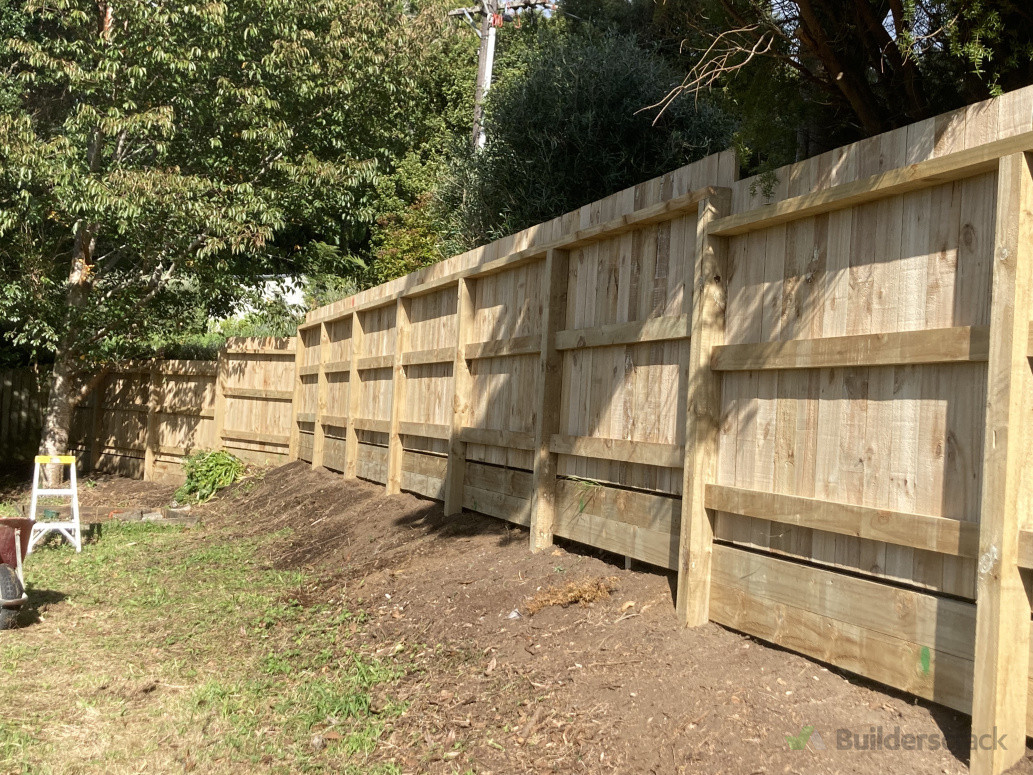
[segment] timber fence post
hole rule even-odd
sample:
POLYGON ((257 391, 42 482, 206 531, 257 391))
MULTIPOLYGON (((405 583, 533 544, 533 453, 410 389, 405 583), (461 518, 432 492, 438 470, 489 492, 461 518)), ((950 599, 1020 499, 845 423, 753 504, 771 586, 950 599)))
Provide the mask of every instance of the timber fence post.
POLYGON ((401 492, 403 447, 399 428, 406 399, 406 374, 402 358, 408 346, 409 334, 409 312, 404 298, 399 298, 396 303, 395 332, 395 349, 392 368, 392 395, 389 431, 388 459, 386 483, 386 494, 397 494, 401 492))
POLYGON ((549 449, 552 435, 559 433, 561 406, 559 399, 562 387, 562 355, 556 348, 556 332, 565 328, 568 286, 569 251, 552 249, 548 251, 543 269, 542 292, 541 348, 535 402, 535 455, 532 479, 530 539, 532 552, 537 552, 552 545, 556 506, 557 454, 549 449))
MULTIPOLYGON (((292 462, 299 459, 300 453, 300 437, 299 416, 304 394, 304 386, 302 381, 301 370, 305 362, 305 348, 303 332, 299 328, 296 333, 295 342, 295 356, 294 389, 292 403, 289 442, 288 460, 292 462)), ((216 433, 220 432, 217 424, 216 433)), ((220 373, 221 371, 221 358, 220 360, 220 373)))
POLYGON ((726 291, 726 240, 710 235, 710 226, 716 219, 728 214, 731 208, 731 193, 729 189, 719 189, 699 203, 698 209, 690 327, 689 360, 682 373, 685 384, 686 418, 677 596, 677 611, 681 622, 692 627, 708 622, 713 534, 713 524, 704 502, 706 485, 714 480, 721 406, 721 375, 710 368, 711 349, 724 341, 726 291))
POLYGON ((144 481, 153 481, 155 468, 156 458, 158 451, 159 433, 157 413, 159 402, 158 394, 160 374, 156 362, 152 360, 148 372, 148 398, 146 418, 144 481))
POLYGON ((104 403, 109 377, 104 375, 98 382, 93 391, 93 403, 91 409, 90 434, 90 448, 89 469, 91 473, 97 469, 105 444, 101 437, 104 428, 103 417, 104 403))
POLYGON ((471 281, 460 278, 457 287, 457 304, 456 343, 453 369, 452 411, 444 499, 444 514, 449 516, 461 513, 463 507, 466 458, 466 443, 460 439, 461 430, 469 422, 472 378, 464 350, 473 322, 473 299, 471 281))
POLYGON ((998 169, 996 222, 992 272, 990 337, 976 591, 976 625, 973 688, 971 770, 976 775, 999 775, 1025 755, 1031 608, 1025 584, 1018 563, 1019 532, 1031 506, 1030 478, 1033 435, 1029 426, 1033 415, 1033 381, 1028 360, 1030 314, 1033 302, 1033 182, 1030 154, 1019 153, 1001 158, 998 169))
POLYGON ((214 384, 213 417, 214 434, 213 449, 222 450, 224 445, 223 435, 226 429, 225 417, 226 413, 226 398, 225 394, 229 360, 228 345, 220 349, 217 361, 217 366, 214 384))
POLYGON ((319 324, 319 357, 317 381, 317 400, 314 427, 313 448, 311 466, 315 468, 324 466, 325 448, 325 429, 323 423, 323 418, 326 413, 329 389, 329 383, 325 368, 329 358, 329 331, 326 321, 319 324))
POLYGON ((363 342, 363 331, 361 321, 361 314, 355 310, 352 315, 350 366, 349 371, 348 408, 346 434, 346 449, 345 470, 344 474, 346 478, 353 479, 357 477, 358 435, 355 425, 361 406, 361 380, 358 364, 361 354, 363 342))

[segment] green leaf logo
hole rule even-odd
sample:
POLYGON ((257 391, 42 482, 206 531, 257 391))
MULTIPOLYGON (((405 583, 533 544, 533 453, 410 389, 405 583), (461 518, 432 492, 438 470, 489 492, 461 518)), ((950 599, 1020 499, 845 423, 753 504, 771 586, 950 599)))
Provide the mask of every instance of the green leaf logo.
POLYGON ((807 725, 802 727, 800 732, 797 736, 785 735, 785 738, 789 746, 790 750, 804 750, 814 730, 813 725, 807 725))

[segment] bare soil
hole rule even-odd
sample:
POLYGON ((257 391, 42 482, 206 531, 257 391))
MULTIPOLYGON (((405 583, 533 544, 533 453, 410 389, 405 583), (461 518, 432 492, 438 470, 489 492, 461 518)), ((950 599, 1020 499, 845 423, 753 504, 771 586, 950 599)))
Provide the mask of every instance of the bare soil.
MULTIPOLYGON (((677 626, 670 573, 639 565, 625 571, 623 559, 560 541, 554 550, 530 555, 526 530, 474 513, 445 519, 439 504, 405 494, 387 497, 380 486, 293 464, 270 471, 199 508, 207 529, 239 536, 284 532, 265 552, 272 568, 306 570, 313 581, 295 595, 302 604, 327 603, 368 615, 356 638, 375 654, 411 651, 415 665, 383 701, 403 700, 409 707, 384 736, 373 758, 410 772, 547 773, 880 773, 966 773, 969 726, 966 716, 889 690, 713 624, 689 630, 677 626), (895 732, 923 737, 922 750, 892 750, 895 732), (883 744, 879 750, 843 749, 845 738, 864 746, 881 729, 883 744), (791 750, 786 736, 797 736, 808 726, 815 728, 804 750, 791 750)), ((104 478, 81 497, 86 507, 159 505, 170 497, 172 488, 104 478)), ((1027 759, 1015 771, 1033 772, 1027 759)))

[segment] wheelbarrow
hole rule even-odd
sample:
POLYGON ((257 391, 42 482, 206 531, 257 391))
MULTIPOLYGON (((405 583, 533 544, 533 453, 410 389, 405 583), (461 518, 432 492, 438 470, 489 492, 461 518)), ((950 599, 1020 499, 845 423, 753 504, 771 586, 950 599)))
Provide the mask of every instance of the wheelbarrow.
POLYGON ((23 560, 27 553, 33 523, 31 519, 15 518, 0 519, 0 630, 7 629, 13 625, 21 607, 28 599, 24 589, 23 560))

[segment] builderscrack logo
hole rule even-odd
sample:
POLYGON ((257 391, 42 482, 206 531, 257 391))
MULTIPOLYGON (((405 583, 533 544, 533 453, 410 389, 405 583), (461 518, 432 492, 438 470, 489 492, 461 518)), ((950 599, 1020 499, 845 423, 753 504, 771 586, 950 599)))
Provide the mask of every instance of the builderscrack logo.
MULTIPOLYGON (((833 735, 835 751, 935 751, 948 747, 944 736, 939 733, 926 733, 914 734, 905 732, 898 725, 888 732, 880 725, 869 727, 861 731, 848 728, 836 728, 833 735)), ((810 749, 816 751, 828 750, 824 740, 812 724, 801 726, 799 733, 783 735, 790 749, 794 751, 810 749)), ((1007 750, 1006 734, 999 734, 995 726, 992 732, 983 734, 972 734, 970 738, 971 750, 1007 750)))

